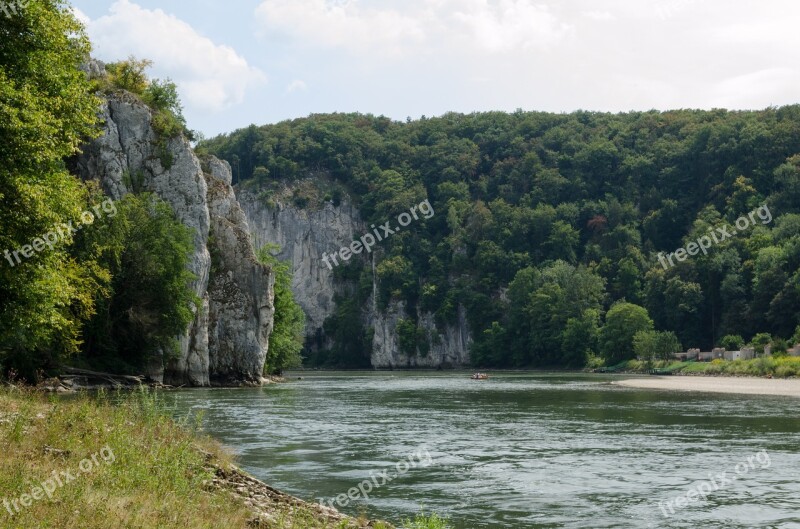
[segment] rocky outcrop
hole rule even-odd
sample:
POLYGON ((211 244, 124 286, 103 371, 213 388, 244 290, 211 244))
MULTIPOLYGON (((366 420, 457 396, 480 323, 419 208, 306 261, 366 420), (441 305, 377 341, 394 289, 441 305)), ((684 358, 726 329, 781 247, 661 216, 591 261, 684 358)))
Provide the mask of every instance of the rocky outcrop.
POLYGON ((386 311, 378 312, 374 309, 369 311, 367 318, 370 326, 374 329, 373 346, 371 361, 373 367, 377 369, 414 368, 451 368, 467 366, 470 362, 468 351, 471 339, 463 307, 459 307, 457 323, 447 325, 441 332, 435 323, 433 313, 417 313, 418 326, 425 331, 429 339, 430 347, 428 352, 422 355, 419 350, 413 354, 404 353, 399 346, 397 327, 401 320, 408 318, 403 302, 391 302, 386 311))
POLYGON ((209 308, 208 339, 211 378, 213 383, 227 385, 240 381, 257 382, 261 380, 267 353, 269 336, 273 325, 273 290, 274 276, 256 260, 250 239, 247 221, 231 187, 231 171, 227 163, 211 157, 207 163, 208 171, 206 175, 211 223, 212 271, 208 289, 209 308))
MULTIPOLYGON (((324 336, 323 322, 335 310, 334 297, 336 293, 347 293, 352 286, 337 280, 334 273, 322 260, 323 254, 336 252, 369 231, 356 206, 345 196, 337 207, 330 200, 317 208, 300 208, 288 201, 272 200, 267 203, 254 192, 240 187, 238 193, 256 247, 269 243, 278 243, 281 249, 278 258, 290 262, 293 273, 292 289, 296 299, 307 315, 307 344, 331 346, 324 336)), ((397 327, 400 321, 409 317, 402 302, 391 303, 387 310, 380 310, 374 294, 363 309, 363 322, 365 327, 374 329, 371 362, 373 368, 430 368, 467 366, 470 361, 468 351, 471 338, 463 307, 459 311, 457 321, 439 330, 431 313, 418 313, 415 318, 430 338, 430 348, 427 354, 405 354, 399 349, 397 327)), ((375 255, 360 254, 359 259, 369 259, 375 255)), ((373 278, 373 293, 378 290, 373 278)), ((284 196, 292 196, 291 192, 284 192, 284 196)))
POLYGON ((325 319, 332 313, 335 307, 333 299, 338 287, 332 271, 322 260, 323 254, 334 252, 360 235, 367 229, 361 219, 357 209, 346 197, 337 208, 330 201, 318 210, 296 208, 292 205, 277 202, 270 207, 253 192, 239 188, 238 192, 240 202, 245 213, 254 245, 258 248, 270 243, 276 244, 281 248, 277 258, 291 263, 292 277, 292 289, 296 300, 306 314, 306 335, 313 336, 320 334, 325 319))
POLYGON ((249 230, 230 183, 230 171, 225 163, 210 158, 205 164, 206 172, 185 137, 161 140, 152 126, 152 111, 133 95, 122 92, 108 98, 100 111, 104 123, 102 136, 86 145, 76 162, 76 171, 84 179, 98 180, 106 193, 115 200, 133 192, 152 192, 171 205, 178 219, 194 232, 194 250, 187 265, 195 277, 191 287, 202 302, 191 325, 180 339, 180 352, 177 359, 167 362, 154 358, 148 374, 154 379, 175 385, 205 386, 214 383, 234 384, 259 380, 263 369, 273 314, 272 273, 257 262, 247 234, 249 230), (219 267, 212 278, 211 253, 219 257, 219 267))

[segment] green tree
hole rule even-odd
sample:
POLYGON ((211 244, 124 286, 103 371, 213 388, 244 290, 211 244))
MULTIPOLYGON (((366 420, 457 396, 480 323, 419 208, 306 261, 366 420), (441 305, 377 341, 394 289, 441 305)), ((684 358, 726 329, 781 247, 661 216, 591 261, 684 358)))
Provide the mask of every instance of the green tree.
POLYGON ((581 367, 585 366, 590 356, 595 355, 599 330, 600 313, 599 309, 586 309, 579 318, 569 318, 562 334, 562 357, 566 366, 575 367, 581 367))
POLYGON ((194 246, 191 231, 178 220, 169 204, 151 194, 134 195, 130 194, 117 203, 118 215, 106 221, 106 228, 89 233, 79 243, 79 249, 101 245, 103 250, 101 260, 112 274, 110 295, 98 297, 98 312, 86 326, 85 354, 90 363, 114 370, 139 369, 155 358, 169 359, 178 353, 178 342, 176 337, 182 335, 193 318, 198 301, 190 285, 195 278, 186 268, 194 246))
POLYGON ((81 324, 94 312, 94 293, 103 288, 103 273, 94 262, 78 262, 68 254, 74 237, 66 233, 57 243, 16 262, 12 252, 25 249, 62 223, 75 222, 86 207, 88 194, 84 186, 64 169, 63 158, 74 155, 83 141, 99 134, 96 126, 99 103, 85 74, 78 67, 89 56, 90 44, 82 27, 64 1, 32 2, 11 16, 0 18, 0 179, 0 252, 8 250, 0 264, 0 361, 7 367, 14 367, 30 379, 36 369, 51 367, 79 349, 81 324))
POLYGON ((280 250, 280 246, 273 244, 267 244, 258 251, 258 258, 261 263, 271 267, 275 275, 274 298, 274 325, 269 340, 269 346, 265 369, 266 374, 279 375, 285 370, 302 366, 302 358, 301 353, 304 343, 305 315, 301 307, 295 300, 291 288, 292 276, 289 264, 278 260, 275 256, 280 250))
POLYGON ((736 351, 740 350, 745 345, 745 341, 741 336, 737 335, 726 335, 720 340, 719 345, 727 351, 736 351))
POLYGON ((673 332, 669 331, 642 330, 637 332, 633 338, 633 345, 636 356, 641 359, 645 359, 649 362, 656 360, 669 360, 673 358, 673 354, 681 350, 681 345, 677 337, 673 332))
POLYGON ((789 345, 793 346, 799 344, 800 344, 800 325, 798 325, 791 339, 791 344, 789 345))
POLYGON ((131 92, 138 95, 143 95, 148 87, 149 80, 145 70, 152 66, 152 61, 145 59, 138 59, 132 55, 127 60, 106 64, 106 70, 109 74, 109 81, 112 86, 131 92))
POLYGON ((653 330, 653 322, 650 318, 646 309, 642 307, 628 302, 621 301, 616 303, 611 307, 606 315, 605 325, 601 329, 599 339, 600 351, 610 366, 622 361, 632 359, 635 355, 633 339, 637 332, 653 330))
POLYGON ((270 172, 265 166, 259 166, 254 169, 253 175, 253 179, 261 186, 265 186, 269 181, 270 172))
POLYGON ((754 349, 756 356, 760 356, 764 354, 766 346, 772 342, 772 336, 768 333, 758 333, 751 340, 750 344, 754 349))

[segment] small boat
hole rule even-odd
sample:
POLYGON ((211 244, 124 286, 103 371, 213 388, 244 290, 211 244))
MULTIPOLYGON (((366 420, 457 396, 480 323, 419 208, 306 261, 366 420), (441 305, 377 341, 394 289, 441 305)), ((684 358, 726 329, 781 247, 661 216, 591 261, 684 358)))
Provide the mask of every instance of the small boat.
POLYGON ((471 377, 471 379, 476 380, 485 380, 489 378, 489 375, 484 373, 474 373, 471 377))

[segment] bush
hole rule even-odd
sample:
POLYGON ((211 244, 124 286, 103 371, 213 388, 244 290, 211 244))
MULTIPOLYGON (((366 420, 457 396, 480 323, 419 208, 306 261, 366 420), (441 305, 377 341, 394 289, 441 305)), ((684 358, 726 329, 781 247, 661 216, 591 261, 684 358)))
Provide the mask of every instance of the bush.
POLYGON ((745 341, 741 336, 737 335, 726 335, 720 340, 719 345, 727 351, 735 351, 740 350, 745 345, 745 341))
POLYGON ((789 365, 779 365, 774 372, 776 377, 784 378, 793 377, 797 376, 799 371, 793 366, 789 365))
POLYGON ((117 88, 129 91, 140 96, 144 94, 148 86, 148 78, 145 70, 152 65, 152 61, 146 59, 138 60, 132 55, 126 60, 114 63, 110 63, 106 65, 106 70, 109 75, 108 80, 111 86, 117 88))

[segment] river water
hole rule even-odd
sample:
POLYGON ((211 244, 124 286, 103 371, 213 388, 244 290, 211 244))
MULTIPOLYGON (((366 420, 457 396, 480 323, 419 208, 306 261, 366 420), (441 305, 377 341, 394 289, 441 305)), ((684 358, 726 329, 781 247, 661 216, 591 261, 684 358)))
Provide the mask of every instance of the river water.
POLYGON ((485 381, 473 381, 464 373, 377 372, 361 373, 313 372, 294 375, 289 383, 250 389, 201 389, 167 393, 166 398, 179 418, 202 411, 204 430, 237 453, 242 468, 271 485, 306 500, 340 500, 339 511, 399 522, 423 509, 447 516, 455 529, 490 528, 800 528, 800 424, 798 399, 642 390, 614 386, 607 375, 500 373, 485 381))

